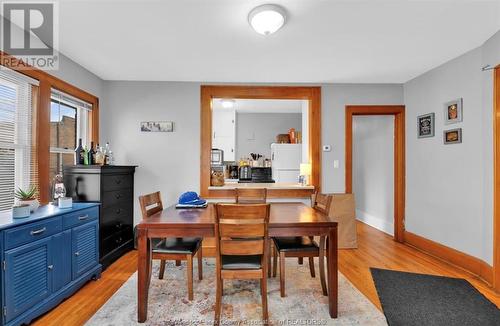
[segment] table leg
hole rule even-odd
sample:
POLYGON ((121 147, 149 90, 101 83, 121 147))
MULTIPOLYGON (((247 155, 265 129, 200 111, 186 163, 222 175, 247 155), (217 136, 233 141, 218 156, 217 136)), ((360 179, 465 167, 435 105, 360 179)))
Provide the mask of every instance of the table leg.
POLYGON ((150 279, 151 271, 151 253, 150 242, 147 236, 147 230, 141 229, 137 229, 138 243, 138 309, 138 322, 141 323, 145 322, 147 318, 147 314, 148 294, 150 279))
POLYGON ((338 260, 337 228, 332 226, 329 230, 328 243, 328 285, 329 307, 329 313, 332 318, 337 318, 338 312, 338 260))

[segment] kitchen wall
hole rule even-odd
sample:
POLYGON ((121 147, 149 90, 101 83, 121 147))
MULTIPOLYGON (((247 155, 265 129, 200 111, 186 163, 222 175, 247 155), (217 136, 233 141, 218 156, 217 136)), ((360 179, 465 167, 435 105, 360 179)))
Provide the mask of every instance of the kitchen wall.
MULTIPOLYGON (((165 204, 174 204, 181 192, 189 190, 199 191, 200 111, 200 84, 185 82, 149 82, 105 81, 104 96, 101 102, 101 142, 110 141, 117 164, 137 164, 135 198, 140 194, 161 189, 165 204), (175 122, 175 133, 140 133, 138 124, 144 120, 171 120, 175 122)), ((333 145, 333 151, 323 154, 322 184, 325 191, 336 192, 344 192, 344 122, 345 104, 403 104, 402 85, 340 84, 322 85, 322 133, 323 143, 333 145), (340 169, 333 169, 333 159, 340 160, 340 169)), ((140 220, 140 212, 135 201, 135 220, 140 220)))
POLYGON ((493 156, 492 130, 493 120, 493 84, 492 71, 482 72, 481 67, 487 64, 494 66, 500 63, 500 31, 482 46, 442 65, 404 84, 404 93, 406 108, 406 189, 406 230, 479 258, 492 265, 492 240, 493 174, 492 170, 493 156), (434 111, 436 115, 436 136, 432 138, 416 139, 416 116, 434 111), (463 123, 444 125, 444 102, 463 97, 463 123), (463 128, 463 144, 443 145, 443 130, 458 127, 463 128))
POLYGON ((394 116, 353 116, 353 191, 356 196, 356 217, 363 222, 391 235, 394 233, 394 116))
POLYGON ((245 113, 237 112, 236 117, 236 160, 243 156, 248 157, 250 153, 256 153, 264 155, 267 159, 271 157, 271 151, 270 147, 271 143, 276 142, 276 135, 287 133, 290 128, 295 128, 296 131, 302 131, 302 113, 245 113))

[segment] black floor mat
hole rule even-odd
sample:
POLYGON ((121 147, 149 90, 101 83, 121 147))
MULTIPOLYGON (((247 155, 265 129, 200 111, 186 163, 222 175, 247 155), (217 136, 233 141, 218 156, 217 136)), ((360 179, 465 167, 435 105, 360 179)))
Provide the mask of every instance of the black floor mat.
POLYGON ((386 319, 390 326, 471 326, 500 326, 500 310, 471 285, 468 281, 461 279, 403 272, 371 268, 371 272, 386 319))

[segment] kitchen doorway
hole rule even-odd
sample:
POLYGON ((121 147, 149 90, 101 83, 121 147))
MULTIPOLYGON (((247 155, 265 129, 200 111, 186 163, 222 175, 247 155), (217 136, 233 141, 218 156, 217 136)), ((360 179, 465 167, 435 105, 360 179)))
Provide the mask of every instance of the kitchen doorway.
POLYGON ((367 106, 346 106, 346 146, 345 150, 346 164, 346 193, 353 193, 353 118, 356 116, 379 116, 381 115, 394 117, 394 146, 393 148, 394 176, 393 180, 394 184, 394 210, 394 239, 399 242, 404 242, 404 218, 405 196, 405 123, 404 106, 399 105, 373 106, 365 105, 367 106))

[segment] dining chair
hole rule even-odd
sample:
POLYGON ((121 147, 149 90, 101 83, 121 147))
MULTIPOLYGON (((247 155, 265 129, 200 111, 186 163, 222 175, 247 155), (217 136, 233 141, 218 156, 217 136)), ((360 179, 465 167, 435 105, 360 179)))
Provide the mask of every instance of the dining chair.
POLYGON ((267 303, 267 279, 268 227, 270 212, 270 204, 216 204, 215 208, 216 214, 215 234, 216 238, 216 293, 215 316, 215 325, 219 325, 221 315, 223 288, 223 279, 259 279, 262 300, 263 322, 267 324, 269 317, 267 303))
POLYGON ((258 203, 266 203, 267 197, 267 189, 265 188, 236 188, 235 191, 235 195, 236 203, 242 204, 243 203, 247 204, 258 203))
MULTIPOLYGON (((197 254, 198 262, 198 274, 199 280, 202 280, 202 248, 201 246, 202 238, 177 238, 151 239, 152 259, 161 260, 160 264, 159 279, 163 279, 165 270, 165 264, 166 260, 176 260, 176 265, 180 265, 180 261, 187 260, 187 275, 188 299, 193 301, 193 257, 197 254)), ((163 206, 160 192, 156 192, 147 195, 139 196, 139 200, 143 219, 147 218, 158 212, 163 211, 163 206)))
MULTIPOLYGON (((274 244, 273 263, 273 277, 276 277, 277 271, 277 261, 279 256, 280 274, 280 293, 281 297, 285 297, 285 258, 289 257, 302 258, 309 257, 309 266, 311 277, 315 277, 314 257, 319 257, 319 264, 320 280, 324 296, 328 295, 327 290, 325 276, 325 268, 324 264, 326 237, 321 235, 320 240, 319 246, 313 237, 302 236, 300 237, 273 237, 272 240, 274 244)), ((327 216, 330 209, 332 198, 331 196, 318 193, 316 193, 314 197, 313 209, 327 216)))

